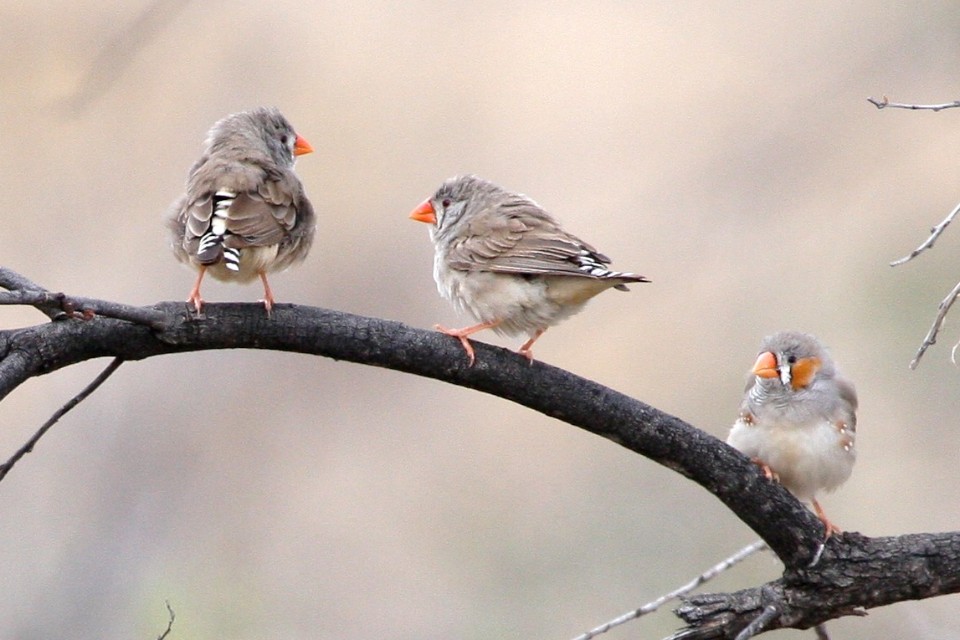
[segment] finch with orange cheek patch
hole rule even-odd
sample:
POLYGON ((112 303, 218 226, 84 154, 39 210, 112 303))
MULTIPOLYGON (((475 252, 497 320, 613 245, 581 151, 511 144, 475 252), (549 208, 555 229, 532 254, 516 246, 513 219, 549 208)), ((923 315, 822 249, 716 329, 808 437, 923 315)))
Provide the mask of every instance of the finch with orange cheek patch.
POLYGON ((828 352, 814 336, 794 331, 784 331, 765 338, 756 362, 749 375, 738 419, 730 431, 727 442, 760 465, 767 477, 777 479, 800 500, 811 504, 826 528, 827 537, 841 531, 826 516, 816 498, 818 492, 835 490, 849 478, 856 458, 855 448, 857 396, 853 385, 838 374, 828 352))

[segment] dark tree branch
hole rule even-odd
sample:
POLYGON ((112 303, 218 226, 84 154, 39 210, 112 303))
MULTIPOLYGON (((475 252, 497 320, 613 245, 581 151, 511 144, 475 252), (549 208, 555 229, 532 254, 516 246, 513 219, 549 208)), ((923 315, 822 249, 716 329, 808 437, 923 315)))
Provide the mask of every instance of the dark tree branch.
MULTIPOLYGON (((99 356, 133 361, 160 355, 211 349, 265 349, 310 354, 397 370, 448 382, 501 397, 602 436, 686 476, 710 491, 765 541, 787 566, 783 578, 764 587, 782 601, 781 613, 768 623, 768 628, 807 627, 869 607, 960 591, 960 532, 871 539, 852 533, 831 536, 817 565, 808 567, 824 540, 824 528, 818 519, 779 485, 766 480, 753 463, 721 441, 679 419, 601 385, 539 361, 531 364, 517 353, 476 342, 477 364, 469 367, 459 342, 436 332, 417 329, 397 322, 290 304, 277 304, 268 319, 261 304, 207 304, 199 317, 182 302, 164 302, 142 309, 147 316, 163 316, 163 322, 146 324, 99 316, 86 320, 74 318, 0 332, 0 400, 26 380, 99 356)), ((756 590, 692 598, 677 612, 693 628, 713 628, 714 637, 732 638, 769 605, 756 590)))
POLYGON ((767 630, 786 627, 806 629, 817 625, 828 619, 848 615, 865 615, 867 609, 907 600, 914 600, 960 591, 960 532, 936 534, 913 534, 894 537, 870 538, 853 533, 843 534, 843 545, 828 545, 821 562, 814 568, 789 570, 778 580, 761 587, 728 594, 709 594, 690 598, 675 611, 690 627, 672 637, 677 640, 698 640, 708 638, 734 638, 737 630, 745 627, 772 603, 780 609, 780 615, 768 624, 767 630))

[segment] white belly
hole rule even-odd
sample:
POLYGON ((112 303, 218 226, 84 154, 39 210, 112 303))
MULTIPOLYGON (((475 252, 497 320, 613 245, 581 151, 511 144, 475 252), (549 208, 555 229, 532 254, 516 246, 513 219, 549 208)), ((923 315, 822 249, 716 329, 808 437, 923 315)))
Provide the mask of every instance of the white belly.
POLYGON ((780 478, 781 483, 799 499, 809 503, 819 491, 830 491, 838 487, 849 478, 856 458, 853 432, 839 428, 829 421, 823 420, 805 425, 763 426, 757 423, 750 423, 741 419, 733 426, 727 440, 729 444, 751 458, 756 458, 768 465, 780 478))

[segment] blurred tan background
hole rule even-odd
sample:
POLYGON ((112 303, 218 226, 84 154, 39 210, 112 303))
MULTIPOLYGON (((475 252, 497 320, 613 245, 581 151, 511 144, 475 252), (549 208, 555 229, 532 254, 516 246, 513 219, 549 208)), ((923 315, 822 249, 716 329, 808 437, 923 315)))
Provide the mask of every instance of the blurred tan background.
MULTIPOLYGON (((436 294, 427 229, 406 216, 449 175, 470 171, 530 195, 625 269, 647 274, 655 283, 603 296, 538 342, 537 358, 609 385, 724 438, 762 335, 786 327, 820 335, 861 394, 859 462, 850 483, 822 502, 843 528, 877 536, 960 528, 959 369, 949 362, 950 345, 960 336, 960 308, 915 373, 906 368, 943 297, 960 277, 960 228, 950 228, 933 252, 898 270, 886 264, 912 249, 960 199, 960 112, 876 111, 867 96, 928 103, 957 99, 960 19, 955 3, 757 2, 720 6, 710 2, 409 3, 172 2, 144 17, 144 1, 56 1, 0 5, 0 255, 4 264, 55 290, 137 304, 185 298, 194 276, 169 255, 161 221, 212 123, 230 111, 276 104, 318 150, 297 165, 319 215, 318 241, 304 266, 271 279, 279 299, 383 317, 419 326, 466 323, 436 294)), ((177 611, 173 638, 567 638, 665 593, 756 537, 700 487, 603 439, 489 396, 398 373, 297 355, 237 350, 131 362, 57 426, 0 486, 0 623, 6 638, 150 638, 166 627, 165 599, 177 611)), ((0 455, 5 458, 107 363, 99 360, 32 381, 0 403, 0 455)), ((835 638, 960 638, 960 606, 952 597, 899 605, 829 624, 835 638)), ((708 589, 737 589, 776 577, 780 564, 764 555, 730 572, 708 589)), ((612 631, 608 638, 661 638, 679 625, 669 612, 612 631)), ((203 291, 210 301, 254 301, 261 290, 210 282, 203 291)), ((40 322, 37 312, 7 307, 0 311, 2 329, 40 322)))

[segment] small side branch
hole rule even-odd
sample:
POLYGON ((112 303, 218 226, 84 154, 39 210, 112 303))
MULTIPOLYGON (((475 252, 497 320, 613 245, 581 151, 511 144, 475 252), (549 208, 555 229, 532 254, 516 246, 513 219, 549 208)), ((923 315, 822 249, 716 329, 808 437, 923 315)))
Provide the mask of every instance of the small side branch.
POLYGON ((28 305, 36 307, 54 320, 77 317, 88 320, 98 315, 132 322, 148 326, 157 330, 163 330, 166 326, 166 314, 147 308, 88 298, 70 297, 62 293, 55 293, 44 290, 13 290, 0 293, 0 305, 28 305))
POLYGON ((927 348, 936 343, 936 339, 939 332, 951 307, 960 294, 960 282, 958 282, 948 295, 938 304, 938 312, 934 321, 917 352, 910 364, 910 369, 916 369, 927 348))
POLYGON ((889 265, 895 267, 910 261, 927 249, 932 248, 935 242, 954 218, 960 210, 960 203, 958 203, 950 213, 938 224, 932 228, 930 236, 919 246, 906 256, 902 258, 892 261, 889 265))
POLYGON ((911 110, 927 110, 935 112, 951 108, 960 107, 960 100, 946 103, 926 105, 898 103, 890 102, 885 95, 880 100, 872 97, 867 98, 868 101, 879 109, 890 108, 897 108, 911 110))
POLYGON ((663 604, 687 594, 757 552, 767 548, 767 544, 762 540, 757 540, 704 572, 686 584, 632 611, 628 612, 593 629, 575 638, 574 640, 589 640, 614 628, 625 623, 658 610, 663 604))
POLYGON ((756 618, 736 636, 735 640, 747 640, 751 638, 765 630, 767 626, 776 616, 780 614, 780 609, 775 605, 771 604, 766 606, 759 616, 756 618))
POLYGON ((96 390, 124 361, 116 357, 100 374, 79 393, 66 403, 49 418, 25 444, 4 463, 0 467, 0 482, 5 476, 22 457, 31 452, 39 440, 59 419, 96 390))
POLYGON ((167 600, 165 603, 168 614, 168 623, 166 628, 164 632, 159 636, 157 640, 164 640, 168 637, 172 630, 172 626, 175 620, 175 613, 167 600))

